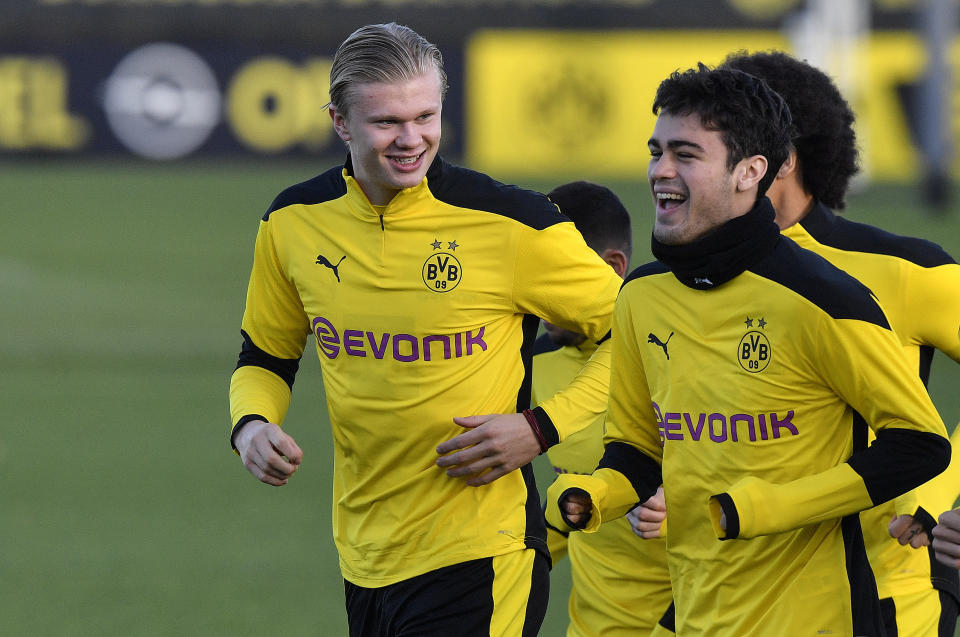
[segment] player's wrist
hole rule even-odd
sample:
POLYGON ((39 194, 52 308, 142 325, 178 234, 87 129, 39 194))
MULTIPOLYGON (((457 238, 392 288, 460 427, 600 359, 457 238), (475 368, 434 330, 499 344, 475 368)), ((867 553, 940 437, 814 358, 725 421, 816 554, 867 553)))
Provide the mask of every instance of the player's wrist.
POLYGON ((524 409, 522 413, 534 435, 540 448, 540 454, 546 452, 548 448, 548 444, 535 415, 530 409, 524 409))
POLYGON ((258 428, 257 423, 264 426, 268 422, 266 418, 258 414, 251 414, 241 418, 234 427, 232 431, 230 440, 231 446, 236 452, 241 454, 258 428))

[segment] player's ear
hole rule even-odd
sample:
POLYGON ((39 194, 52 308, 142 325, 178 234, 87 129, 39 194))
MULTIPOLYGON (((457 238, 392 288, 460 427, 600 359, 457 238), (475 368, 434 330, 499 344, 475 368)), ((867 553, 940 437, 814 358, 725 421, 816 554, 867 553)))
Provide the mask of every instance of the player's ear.
POLYGON ((798 164, 797 163, 797 154, 795 148, 791 148, 787 158, 780 167, 776 175, 776 179, 784 179, 796 172, 798 164))
POLYGON ((350 134, 346 119, 342 112, 331 105, 328 107, 328 111, 333 123, 333 125, 338 136, 345 142, 349 142, 352 138, 350 134))
POLYGON ((613 268, 616 273, 622 278, 625 276, 627 268, 629 265, 629 260, 623 251, 615 248, 607 248, 600 253, 601 258, 609 265, 613 268))
POLYGON ((756 155, 742 159, 738 164, 735 170, 736 183, 738 192, 745 192, 757 187, 760 181, 766 173, 768 166, 767 158, 762 155, 756 155))

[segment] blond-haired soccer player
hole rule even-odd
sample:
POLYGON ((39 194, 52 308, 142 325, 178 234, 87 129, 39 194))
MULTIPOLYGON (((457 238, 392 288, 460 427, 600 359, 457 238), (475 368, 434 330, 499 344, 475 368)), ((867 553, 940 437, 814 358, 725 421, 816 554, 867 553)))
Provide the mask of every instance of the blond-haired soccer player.
POLYGON ((648 178, 655 204, 653 252, 658 261, 637 269, 628 277, 617 300, 612 331, 610 399, 603 459, 592 476, 561 475, 548 492, 547 517, 551 524, 591 532, 650 497, 663 483, 669 512, 668 561, 676 606, 676 633, 685 636, 733 637, 801 634, 882 635, 880 611, 856 513, 904 493, 942 471, 950 457, 944 426, 871 292, 852 277, 779 233, 772 204, 763 196, 789 152, 791 119, 784 101, 759 79, 732 69, 702 67, 673 75, 659 85, 653 109, 659 115, 651 138, 648 178), (876 431, 876 442, 866 449, 866 427, 876 431))
POLYGON ((560 414, 479 425, 470 430, 485 466, 476 481, 452 479, 437 464, 437 446, 461 432, 453 416, 511 411, 529 405, 530 353, 540 317, 600 340, 608 331, 613 303, 621 281, 544 195, 501 184, 488 176, 446 163, 438 154, 446 79, 439 50, 410 28, 391 23, 358 28, 337 50, 331 69, 329 110, 335 130, 349 148, 346 163, 280 193, 260 222, 242 325, 243 347, 230 386, 232 442, 248 470, 268 485, 285 485, 302 461, 302 450, 281 428, 299 361, 309 337, 320 359, 334 443, 334 537, 340 556, 351 635, 535 635, 542 621, 548 589, 546 534, 529 460, 562 435, 560 414))

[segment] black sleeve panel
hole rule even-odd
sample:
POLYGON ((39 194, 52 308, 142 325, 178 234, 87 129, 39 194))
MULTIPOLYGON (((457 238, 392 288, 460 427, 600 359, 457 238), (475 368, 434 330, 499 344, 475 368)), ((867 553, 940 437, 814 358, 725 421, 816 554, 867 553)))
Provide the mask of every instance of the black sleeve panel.
POLYGON ((927 268, 955 263, 954 259, 937 244, 927 240, 911 237, 896 235, 870 225, 857 222, 838 216, 819 201, 800 223, 812 237, 822 244, 844 250, 893 256, 927 268))
POLYGON ((655 494, 658 488, 662 483, 662 474, 661 467, 655 460, 636 448, 628 444, 620 442, 610 442, 605 447, 604 454, 599 463, 598 469, 607 468, 613 469, 627 477, 636 492, 641 503, 655 494))
POLYGON ((878 431, 876 439, 869 448, 856 453, 847 462, 862 478, 872 501, 875 505, 892 499, 926 482, 946 469, 949 463, 951 451, 949 441, 938 434, 896 428, 878 431))
POLYGON ((569 218, 563 215, 557 206, 543 194, 518 187, 501 183, 482 173, 447 163, 437 155, 426 176, 431 192, 436 199, 454 206, 498 214, 515 220, 537 230, 542 230, 558 223, 570 222, 569 218))
MULTIPOLYGON (((268 221, 272 213, 288 206, 298 204, 311 205, 339 198, 346 193, 346 185, 342 176, 342 166, 329 169, 324 173, 309 180, 289 187, 280 193, 274 200, 262 218, 263 221, 268 221)), ((349 156, 347 162, 349 166, 349 156)))
POLYGON ((782 237, 771 255, 749 269, 755 273, 789 289, 815 304, 834 319, 851 319, 872 323, 890 330, 886 316, 870 290, 849 274, 841 270, 819 255, 799 247, 795 242, 787 237, 782 237))
POLYGON ((243 342, 236 369, 246 366, 255 366, 263 368, 274 373, 286 382, 288 386, 292 389, 299 366, 300 358, 294 359, 285 359, 273 356, 256 346, 246 331, 242 330, 243 342))

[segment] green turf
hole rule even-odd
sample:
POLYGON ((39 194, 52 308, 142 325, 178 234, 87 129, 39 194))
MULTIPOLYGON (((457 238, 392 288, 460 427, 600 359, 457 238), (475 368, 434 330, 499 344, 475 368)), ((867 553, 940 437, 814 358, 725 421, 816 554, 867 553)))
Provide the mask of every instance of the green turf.
MULTIPOLYGON (((0 163, 0 192, 4 192, 3 230, 0 234, 0 353, 0 385, 5 423, 0 432, 0 631, 10 635, 345 635, 341 582, 330 532, 330 437, 316 359, 306 355, 287 425, 305 451, 304 467, 286 488, 272 489, 250 477, 228 447, 227 384, 239 343, 239 322, 258 218, 279 189, 314 174, 314 166, 290 162, 157 164, 30 161, 0 163)), ((901 187, 875 187, 852 198, 850 217, 933 239, 960 256, 960 216, 934 218, 918 211, 917 193, 901 187)), ((960 420, 960 369, 938 355, 931 390, 949 426, 960 420)), ((649 257, 649 197, 644 183, 611 183, 637 217, 635 265, 649 257)), ((565 628, 566 565, 555 570, 554 597, 542 635, 560 635, 565 628)), ((523 185, 549 190, 556 182, 527 182, 523 185)))

